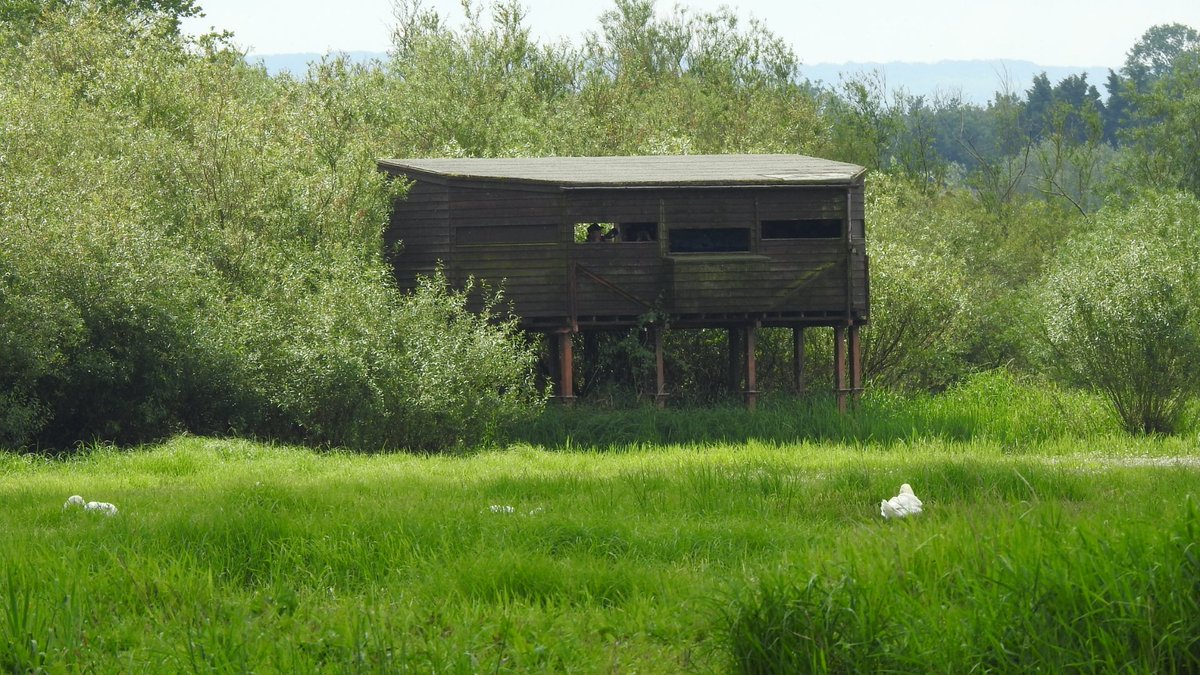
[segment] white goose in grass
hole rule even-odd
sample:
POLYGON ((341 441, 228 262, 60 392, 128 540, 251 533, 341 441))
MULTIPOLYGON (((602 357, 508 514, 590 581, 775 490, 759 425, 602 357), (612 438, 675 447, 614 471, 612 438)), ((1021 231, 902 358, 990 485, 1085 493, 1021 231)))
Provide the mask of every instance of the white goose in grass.
POLYGON ((881 501, 881 515, 885 518, 899 518, 922 513, 922 501, 916 496, 908 482, 901 485, 898 495, 890 499, 881 501))
POLYGON ((82 496, 78 495, 71 495, 64 504, 63 509, 66 510, 75 507, 81 507, 86 511, 101 512, 108 516, 115 516, 118 512, 117 507, 111 503, 95 501, 85 502, 82 496))

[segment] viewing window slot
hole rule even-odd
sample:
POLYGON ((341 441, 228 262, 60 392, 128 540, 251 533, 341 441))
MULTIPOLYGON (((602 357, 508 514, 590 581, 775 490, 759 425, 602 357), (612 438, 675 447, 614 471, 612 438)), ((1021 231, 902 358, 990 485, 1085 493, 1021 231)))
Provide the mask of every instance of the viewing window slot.
POLYGON ((620 225, 620 241, 625 242, 649 242, 657 240, 658 230, 658 222, 622 222, 620 225))
POLYGON ((576 223, 574 227, 574 240, 579 243, 613 242, 617 243, 640 242, 655 242, 658 237, 658 223, 650 221, 638 221, 636 222, 610 222, 576 223))
POLYGON ((840 238, 843 233, 843 219, 781 219, 777 220, 761 220, 761 235, 763 239, 827 239, 840 238))
POLYGON ((670 230, 668 234, 669 253, 708 253, 731 252, 746 252, 750 250, 750 228, 684 228, 670 230))

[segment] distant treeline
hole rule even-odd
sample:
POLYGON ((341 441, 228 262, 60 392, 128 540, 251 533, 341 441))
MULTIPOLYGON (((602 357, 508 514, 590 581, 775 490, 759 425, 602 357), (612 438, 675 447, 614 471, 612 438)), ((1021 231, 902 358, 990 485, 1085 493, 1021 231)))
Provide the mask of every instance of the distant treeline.
MULTIPOLYGON (((1200 371, 1200 290, 1195 233, 1200 225, 1200 47, 1194 30, 1178 25, 1153 27, 1134 45, 1103 100, 1084 77, 1036 81, 1030 91, 999 96, 985 107, 891 94, 868 76, 826 90, 803 83, 793 51, 761 23, 740 21, 729 11, 659 14, 650 0, 617 0, 582 44, 541 44, 532 39, 517 2, 473 7, 460 28, 410 2, 397 2, 393 51, 385 61, 357 64, 334 56, 312 64, 304 76, 270 75, 230 46, 231 35, 183 36, 178 20, 201 9, 193 0, 24 0, 0 7, 0 447, 68 448, 81 441, 137 442, 179 432, 255 435, 369 449, 436 449, 497 439, 543 405, 534 370, 538 346, 516 331, 499 296, 490 319, 465 312, 462 292, 435 278, 413 295, 397 292, 379 247, 391 202, 405 187, 386 183, 374 166, 379 157, 593 155, 708 153, 801 153, 867 165, 873 323, 864 334, 865 371, 873 391, 938 391, 977 371, 999 368, 1104 393, 1130 431, 1172 431, 1187 425, 1200 371)), ((675 402, 719 400, 724 333, 671 331, 667 367, 675 402)), ((594 401, 632 401, 648 359, 636 336, 611 336, 579 380, 594 401)), ((759 345, 763 388, 786 389, 788 339, 766 330, 759 345)), ((811 340, 813 373, 829 373, 829 339, 811 340)))
POLYGON ((864 141, 854 154, 859 161, 874 167, 894 169, 927 182, 996 189, 986 175, 1012 159, 1020 163, 1005 185, 1027 192, 1049 192, 1086 210, 1095 207, 1114 186, 1113 170, 1125 174, 1121 181, 1177 187, 1195 191, 1200 185, 1185 153, 1198 150, 1194 140, 1168 137, 1164 131, 1183 131, 1195 114, 1180 100, 1194 86, 1196 49, 1200 48, 1200 33, 1186 25, 1170 24, 1151 27, 1129 51, 1121 69, 1109 71, 1103 96, 1084 71, 1052 82, 1045 72, 1034 77, 1031 87, 1024 91, 997 91, 986 105, 973 104, 953 95, 919 96, 900 91, 889 92, 880 73, 854 75, 822 94, 829 97, 836 116, 854 121, 864 141), (1185 145, 1177 150, 1159 145, 1185 145))

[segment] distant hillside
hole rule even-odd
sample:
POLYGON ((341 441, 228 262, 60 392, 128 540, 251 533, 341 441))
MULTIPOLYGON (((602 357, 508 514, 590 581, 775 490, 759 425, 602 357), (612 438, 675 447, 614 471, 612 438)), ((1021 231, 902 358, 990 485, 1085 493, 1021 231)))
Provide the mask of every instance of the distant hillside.
MULTIPOLYGON (((985 104, 994 97, 995 92, 1006 89, 1022 94, 1031 86, 1033 77, 1044 71, 1053 84, 1068 76, 1085 72, 1089 83, 1094 84, 1104 98, 1108 96, 1104 86, 1109 68, 1096 66, 1082 67, 1044 66, 1027 61, 1013 60, 948 60, 935 63, 823 63, 802 65, 800 69, 804 78, 836 87, 842 75, 851 76, 878 71, 882 73, 888 91, 903 89, 912 94, 930 96, 941 94, 959 94, 967 102, 985 104)), ((272 75, 286 70, 298 76, 306 73, 309 62, 322 58, 318 53, 296 53, 292 54, 256 54, 246 57, 249 62, 261 62, 272 75)), ((386 59, 386 52, 355 51, 346 53, 352 60, 361 62, 373 59, 386 59)))

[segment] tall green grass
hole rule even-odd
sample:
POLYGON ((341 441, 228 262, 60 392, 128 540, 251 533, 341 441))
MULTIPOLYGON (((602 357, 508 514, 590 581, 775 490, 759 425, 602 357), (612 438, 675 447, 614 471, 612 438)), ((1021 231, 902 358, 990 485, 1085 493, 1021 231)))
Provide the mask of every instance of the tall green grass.
POLYGON ((160 446, 126 450, 98 447, 63 460, 0 454, 0 669, 7 671, 188 672, 196 671, 515 672, 542 670, 676 672, 690 670, 854 669, 874 665, 942 672, 975 668, 1014 672, 1047 664, 1083 670, 1194 668, 1196 516, 1196 441, 1189 439, 1133 439, 1115 436, 1031 442, 1018 455, 995 440, 919 440, 893 443, 689 444, 589 452, 519 446, 465 456, 365 456, 184 436, 160 446), (888 522, 879 517, 879 499, 893 495, 901 482, 912 482, 927 511, 912 521, 888 522), (60 508, 69 494, 115 502, 122 512, 113 518, 60 508))
POLYGON ((738 672, 754 673, 969 672, 980 670, 1007 672, 1195 672, 1200 666, 1200 516, 1194 494, 1187 494, 1154 519, 1144 511, 1115 529, 1108 518, 1082 518, 1072 512, 1079 506, 1040 502, 1028 503, 1016 519, 1008 509, 983 508, 974 518, 952 518, 932 531, 926 524, 873 534, 853 550, 811 567, 781 571, 748 587, 725 614, 726 640, 738 672))
POLYGON ((993 441, 1014 449, 1028 444, 1058 438, 1081 439, 1120 431, 1120 423, 1099 396, 1058 387, 1044 381, 1023 378, 1001 369, 975 374, 945 392, 900 394, 884 390, 869 390, 849 414, 839 414, 833 396, 817 394, 807 398, 769 397, 753 412, 748 412, 742 404, 659 410, 647 406, 627 409, 606 409, 581 405, 576 408, 550 408, 538 420, 516 432, 519 440, 543 446, 597 448, 637 444, 742 442, 750 440, 790 443, 806 440, 816 441, 893 443, 925 439, 993 441))

